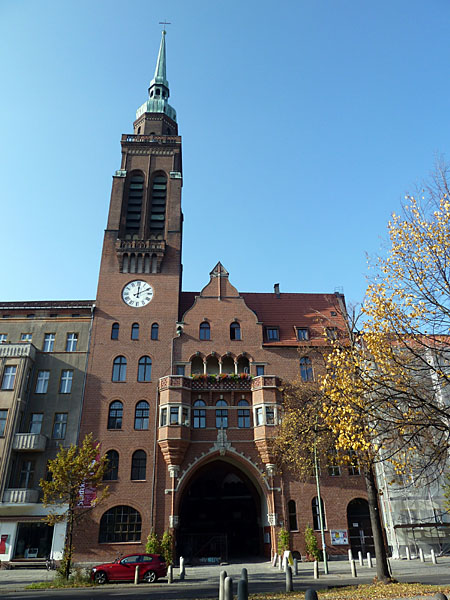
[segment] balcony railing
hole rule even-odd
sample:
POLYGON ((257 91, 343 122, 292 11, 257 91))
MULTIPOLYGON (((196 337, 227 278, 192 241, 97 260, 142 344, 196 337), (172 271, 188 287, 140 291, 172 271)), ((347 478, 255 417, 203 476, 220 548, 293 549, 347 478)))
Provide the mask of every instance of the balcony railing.
POLYGON ((17 358, 25 357, 29 357, 34 360, 36 350, 32 343, 20 343, 16 344, 2 343, 0 345, 0 358, 8 357, 17 358))
POLYGON ((31 503, 35 503, 38 501, 39 493, 39 489, 29 489, 20 488, 16 489, 6 489, 4 493, 3 500, 4 503, 19 504, 31 503))
POLYGON ((126 134, 122 136, 122 142, 142 143, 175 144, 181 144, 181 136, 169 136, 147 135, 135 135, 133 134, 127 135, 126 134))
POLYGON ((40 434, 26 433, 17 433, 14 437, 13 446, 13 450, 20 451, 45 451, 47 439, 46 436, 40 434))

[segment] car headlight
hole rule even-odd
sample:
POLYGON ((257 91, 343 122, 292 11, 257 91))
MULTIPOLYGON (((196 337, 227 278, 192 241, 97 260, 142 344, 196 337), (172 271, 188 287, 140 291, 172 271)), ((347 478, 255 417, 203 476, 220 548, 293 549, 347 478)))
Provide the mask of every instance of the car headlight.
POLYGON ((91 571, 93 573, 95 573, 97 569, 96 568, 92 568, 91 571))

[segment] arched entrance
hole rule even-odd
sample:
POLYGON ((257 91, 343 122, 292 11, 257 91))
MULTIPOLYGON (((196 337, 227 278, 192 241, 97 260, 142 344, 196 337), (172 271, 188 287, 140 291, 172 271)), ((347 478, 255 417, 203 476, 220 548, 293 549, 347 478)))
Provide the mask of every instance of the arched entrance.
POLYGON ((261 512, 261 498, 254 484, 240 469, 223 460, 216 460, 205 465, 196 472, 187 486, 180 501, 179 516, 179 527, 177 533, 177 553, 194 562, 214 562, 263 554, 261 512))
POLYGON ((354 556, 360 551, 365 555, 368 551, 374 556, 374 547, 371 523, 370 521, 369 508, 367 500, 360 498, 356 498, 349 503, 347 507, 347 516, 349 536, 349 542, 354 556))

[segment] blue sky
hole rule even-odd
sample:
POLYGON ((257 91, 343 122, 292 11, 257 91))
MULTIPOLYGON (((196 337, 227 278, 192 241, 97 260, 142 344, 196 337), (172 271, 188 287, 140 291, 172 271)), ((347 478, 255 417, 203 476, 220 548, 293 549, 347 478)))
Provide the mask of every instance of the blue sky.
POLYGON ((379 252, 391 212, 398 210, 405 193, 430 174, 438 154, 450 158, 448 0, 314 0, 188 0, 131 0, 127 3, 111 0, 0 0, 0 51, 2 56, 0 110, 0 163, 3 175, 1 207, 3 259, 0 264, 1 300, 94 299, 113 173, 120 165, 120 135, 131 132, 136 109, 145 100, 159 45, 162 20, 172 21, 167 34, 168 78, 183 140, 184 290, 199 290, 208 282, 208 273, 219 259, 230 272, 231 282, 242 291, 271 291, 276 281, 284 292, 332 292, 342 287, 349 302, 360 301, 366 286, 366 255, 379 252))

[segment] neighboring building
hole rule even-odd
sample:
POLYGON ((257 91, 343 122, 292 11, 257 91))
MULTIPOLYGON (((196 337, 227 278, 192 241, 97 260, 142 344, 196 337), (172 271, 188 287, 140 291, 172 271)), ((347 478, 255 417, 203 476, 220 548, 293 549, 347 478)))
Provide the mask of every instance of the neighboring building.
MULTIPOLYGON (((243 555, 268 555, 276 549, 276 536, 281 524, 291 529, 293 549, 304 553, 304 529, 309 524, 318 530, 318 503, 314 481, 302 485, 276 472, 269 445, 280 416, 279 378, 312 380, 316 366, 315 346, 329 345, 325 333, 333 338, 343 327, 341 294, 286 294, 275 287, 274 293, 240 293, 231 285, 227 271, 219 262, 210 274, 210 281, 200 293, 181 291, 182 214, 181 209, 182 167, 181 144, 175 110, 168 104, 169 88, 166 76, 164 32, 154 78, 150 84, 148 100, 138 109, 133 134, 122 136, 122 162, 114 177, 108 222, 103 247, 80 436, 92 431, 111 461, 107 478, 111 493, 108 499, 87 516, 88 520, 76 541, 77 559, 99 561, 121 552, 141 552, 152 527, 160 534, 169 527, 175 532, 177 553, 196 560, 243 555), (312 349, 306 356, 298 354, 301 346, 312 349)), ((357 523, 354 545, 361 547, 360 530, 369 536, 366 494, 358 469, 334 468, 322 473, 322 494, 327 524, 326 540, 330 552, 346 553, 349 543, 343 533, 357 523)))
POLYGON ((39 488, 39 480, 46 477, 48 460, 55 457, 60 445, 65 447, 77 442, 80 420, 93 305, 92 301, 55 301, 51 302, 7 302, 0 305, 0 561, 44 559, 51 555, 56 559, 61 558, 65 533, 65 523, 59 523, 53 527, 46 525, 42 520, 49 510, 42 506, 42 494, 39 488))

